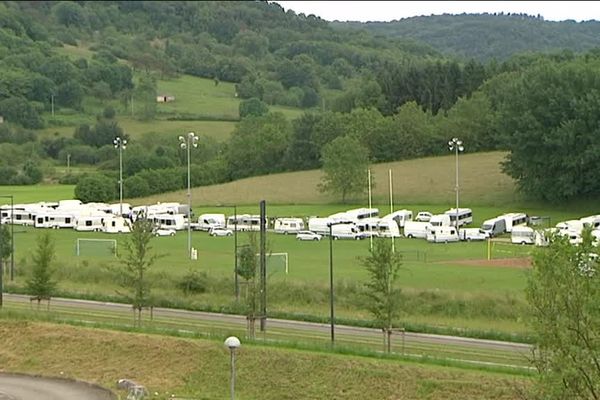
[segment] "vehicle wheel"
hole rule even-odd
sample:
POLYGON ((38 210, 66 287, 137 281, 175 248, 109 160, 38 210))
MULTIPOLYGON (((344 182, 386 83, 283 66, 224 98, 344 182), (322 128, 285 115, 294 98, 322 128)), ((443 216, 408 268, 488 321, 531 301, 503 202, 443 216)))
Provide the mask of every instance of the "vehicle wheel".
POLYGON ((471 242, 472 239, 469 237, 468 239, 467 237, 467 242, 471 242))
POLYGON ((356 236, 355 240, 361 240, 361 237, 360 236, 356 236))
POLYGON ((288 231, 284 231, 284 233, 283 231, 284 235, 288 235, 288 231))
POLYGON ((171 238, 172 237, 175 236, 175 233, 170 233, 171 238))
POLYGON ((227 236, 231 237, 233 234, 231 233, 227 233, 227 236))
POLYGON ((413 235, 412 234, 408 234, 407 237, 412 239, 413 237, 413 235))
POLYGON ((336 236, 333 236, 333 237, 334 240, 338 240, 340 238, 336 236))
POLYGON ((320 238, 316 237, 312 240, 317 241, 319 241, 319 239, 320 238))
POLYGON ((524 240, 523 242, 522 240, 521 245, 525 245, 526 244, 524 240))

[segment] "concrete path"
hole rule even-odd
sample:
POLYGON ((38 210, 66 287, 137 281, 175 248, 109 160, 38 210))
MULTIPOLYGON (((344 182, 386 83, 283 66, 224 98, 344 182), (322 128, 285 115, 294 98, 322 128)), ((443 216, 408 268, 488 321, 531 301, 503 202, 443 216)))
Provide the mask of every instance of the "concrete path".
POLYGON ((111 392, 100 387, 82 382, 56 378, 45 378, 16 374, 8 374, 0 373, 0 400, 115 400, 116 398, 111 392))

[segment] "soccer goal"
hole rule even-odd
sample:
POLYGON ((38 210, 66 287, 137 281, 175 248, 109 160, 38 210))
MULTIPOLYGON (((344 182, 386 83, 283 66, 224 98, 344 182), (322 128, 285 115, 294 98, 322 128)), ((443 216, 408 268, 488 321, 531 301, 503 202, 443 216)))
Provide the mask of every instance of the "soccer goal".
POLYGON ((88 239, 78 238, 76 241, 76 255, 86 257, 118 257, 117 246, 117 239, 88 239))
MULTIPOLYGON (((284 253, 274 253, 266 254, 266 266, 267 274, 271 275, 277 272, 283 272, 288 275, 289 270, 288 253, 286 252, 284 253)), ((256 254, 257 260, 257 268, 260 264, 260 254, 256 254)))
POLYGON ((514 244, 510 242, 503 241, 497 240, 488 240, 488 260, 494 259, 507 258, 522 258, 527 257, 531 255, 531 246, 525 246, 518 244, 514 244))

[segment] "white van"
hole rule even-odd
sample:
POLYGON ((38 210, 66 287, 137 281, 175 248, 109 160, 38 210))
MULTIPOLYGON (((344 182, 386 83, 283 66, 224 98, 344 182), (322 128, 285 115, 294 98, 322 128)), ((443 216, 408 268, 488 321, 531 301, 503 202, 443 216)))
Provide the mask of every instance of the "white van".
POLYGON ((349 223, 347 224, 340 224, 332 225, 332 238, 335 240, 341 239, 345 239, 360 240, 366 238, 358 229, 355 224, 349 223))
POLYGON ((532 228, 525 226, 516 226, 512 228, 511 237, 511 242, 515 244, 523 244, 521 245, 529 244, 533 245, 536 241, 536 232, 532 228))
POLYGON ((304 230, 304 221, 300 218, 276 218, 274 224, 274 231, 277 233, 284 233, 282 234, 295 233, 304 230))
POLYGON ((484 221, 481 227, 482 230, 487 233, 489 237, 494 237, 502 234, 506 232, 506 222, 505 218, 501 217, 497 217, 484 221))
POLYGON ((459 208, 458 211, 455 207, 444 212, 444 214, 450 215, 451 225, 460 227, 461 226, 470 224, 473 222, 472 211, 470 208, 459 208), (458 218, 458 223, 456 222, 458 218))
POLYGON ((204 231, 209 231, 210 229, 218 227, 223 228, 226 226, 226 220, 224 214, 203 214, 198 217, 198 222, 197 229, 204 231))
POLYGON ((481 241, 486 239, 489 237, 486 232, 479 228, 466 228, 459 230, 459 236, 460 240, 467 241, 481 241))
POLYGON ((427 238, 427 233, 431 226, 428 222, 406 221, 404 228, 404 236, 411 238, 427 238))
POLYGON ((430 224, 434 227, 446 226, 450 226, 451 224, 451 220, 449 215, 447 214, 438 214, 436 215, 432 215, 432 216, 429 221, 429 225, 430 224))
POLYGON ((456 227, 450 226, 435 226, 437 227, 432 227, 427 231, 426 238, 428 242, 437 243, 459 242, 459 236, 456 227))

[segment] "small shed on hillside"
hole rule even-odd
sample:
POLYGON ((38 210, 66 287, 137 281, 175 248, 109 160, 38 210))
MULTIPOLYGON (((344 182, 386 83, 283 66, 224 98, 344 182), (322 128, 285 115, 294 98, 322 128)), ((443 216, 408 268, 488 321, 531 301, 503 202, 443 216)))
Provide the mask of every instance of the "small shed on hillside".
POLYGON ((159 103, 163 103, 175 101, 175 96, 169 95, 159 95, 156 97, 156 101, 159 103))

